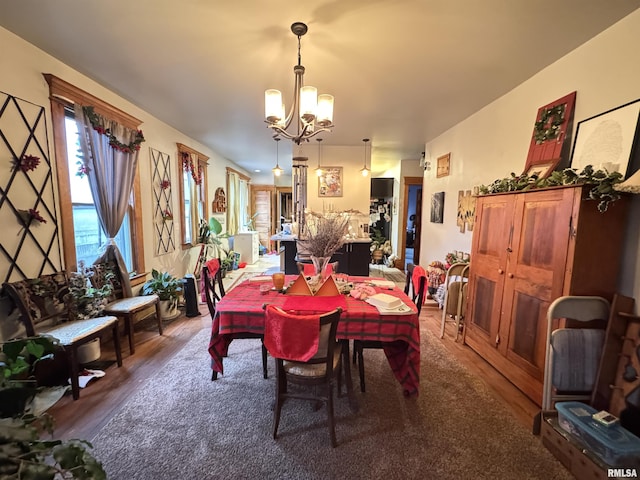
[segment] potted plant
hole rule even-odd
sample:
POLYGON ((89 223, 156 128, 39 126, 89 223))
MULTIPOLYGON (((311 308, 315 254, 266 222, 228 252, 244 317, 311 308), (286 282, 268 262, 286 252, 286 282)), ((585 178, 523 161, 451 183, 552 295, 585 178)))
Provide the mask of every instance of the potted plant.
POLYGON ((379 229, 373 229, 373 235, 371 235, 372 242, 371 243, 370 250, 372 254, 372 261, 375 263, 381 263, 385 255, 391 254, 391 245, 389 240, 384 237, 379 229))
POLYGON ((160 272, 153 268, 152 273, 152 278, 144 283, 141 290, 141 295, 148 295, 155 294, 159 297, 161 305, 161 315, 164 320, 169 320, 177 317, 180 313, 177 307, 180 294, 182 290, 182 281, 174 277, 167 272, 160 272))
POLYGON ((54 419, 46 413, 31 412, 31 399, 43 388, 37 386, 34 373, 37 364, 42 360, 49 358, 58 347, 57 339, 46 336, 38 336, 9 341, 3 344, 0 354, 0 453, 2 478, 26 478, 39 479, 62 478, 69 479, 90 478, 98 480, 107 479, 101 464, 87 450, 93 447, 89 442, 78 440, 61 441, 49 437, 53 432, 54 419), (48 434, 47 438, 41 439, 42 434, 48 434))

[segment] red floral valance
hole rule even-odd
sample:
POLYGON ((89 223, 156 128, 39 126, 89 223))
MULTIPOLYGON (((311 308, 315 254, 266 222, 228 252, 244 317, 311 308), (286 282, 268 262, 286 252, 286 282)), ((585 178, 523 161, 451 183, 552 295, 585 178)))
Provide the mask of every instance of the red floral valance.
POLYGON ((196 184, 200 185, 202 182, 204 170, 201 164, 197 160, 194 162, 193 156, 186 152, 181 152, 183 168, 185 172, 190 172, 196 184))

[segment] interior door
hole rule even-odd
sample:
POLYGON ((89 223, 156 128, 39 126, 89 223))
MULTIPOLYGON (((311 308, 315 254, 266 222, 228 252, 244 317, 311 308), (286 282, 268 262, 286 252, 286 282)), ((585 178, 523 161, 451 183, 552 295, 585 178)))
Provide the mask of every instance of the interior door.
POLYGON ((417 265, 420 264, 420 253, 421 231, 422 209, 422 188, 420 188, 417 193, 416 210, 416 216, 414 226, 415 226, 414 249, 414 261, 413 263, 417 265))

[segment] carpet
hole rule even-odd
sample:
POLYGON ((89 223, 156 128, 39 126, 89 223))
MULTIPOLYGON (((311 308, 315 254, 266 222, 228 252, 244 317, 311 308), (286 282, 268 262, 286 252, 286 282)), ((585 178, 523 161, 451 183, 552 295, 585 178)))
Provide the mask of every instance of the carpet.
POLYGON ((110 480, 219 479, 330 479, 569 479, 573 478, 530 431, 517 422, 505 408, 494 400, 484 384, 457 363, 455 359, 428 330, 422 329, 421 394, 416 398, 405 398, 391 371, 382 351, 365 351, 367 392, 358 396, 360 411, 354 414, 349 408, 346 395, 336 399, 335 406, 337 449, 330 448, 325 407, 316 411, 306 402, 291 400, 284 404, 278 440, 271 437, 274 390, 273 363, 269 362, 269 380, 262 379, 259 340, 237 340, 232 343, 225 364, 225 375, 214 382, 210 381, 209 358, 207 352, 209 333, 206 329, 199 333, 157 373, 132 394, 131 398, 92 441, 95 455, 103 464, 110 480))

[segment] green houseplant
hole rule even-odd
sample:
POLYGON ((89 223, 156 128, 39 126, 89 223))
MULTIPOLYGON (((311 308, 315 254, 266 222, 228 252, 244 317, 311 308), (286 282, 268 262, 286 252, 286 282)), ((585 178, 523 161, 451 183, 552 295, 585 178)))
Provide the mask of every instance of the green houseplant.
POLYGON ((182 281, 173 276, 167 272, 163 272, 153 269, 151 278, 144 283, 141 290, 141 295, 146 295, 157 294, 162 305, 164 319, 171 319, 176 317, 179 313, 177 307, 182 289, 182 281))
POLYGON ((101 464, 87 451, 93 446, 88 442, 81 440, 68 440, 64 441, 42 437, 53 433, 53 418, 46 413, 36 414, 28 411, 31 399, 41 389, 37 385, 34 372, 38 362, 50 358, 59 347, 56 338, 45 336, 36 336, 5 342, 0 353, 0 464, 0 478, 45 480, 60 479, 88 479, 101 480, 107 478, 101 464))

